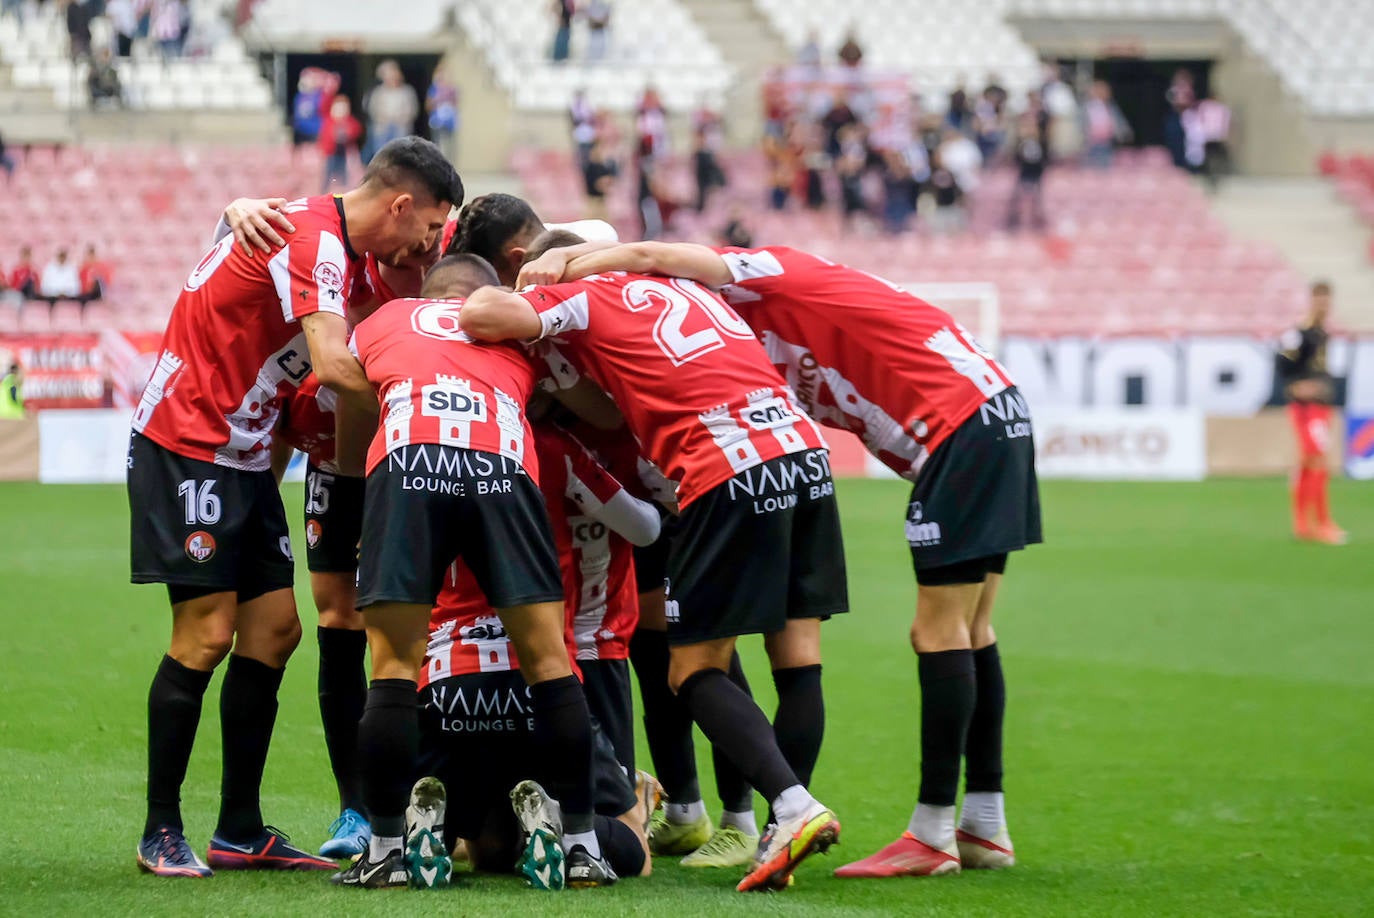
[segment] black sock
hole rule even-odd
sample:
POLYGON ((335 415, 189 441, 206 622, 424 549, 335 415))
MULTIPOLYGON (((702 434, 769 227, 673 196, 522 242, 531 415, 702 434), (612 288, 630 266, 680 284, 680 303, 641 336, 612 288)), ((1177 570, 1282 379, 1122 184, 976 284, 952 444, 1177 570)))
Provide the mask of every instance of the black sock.
POLYGON ((363 799, 374 835, 382 837, 400 837, 404 835, 405 821, 404 811, 408 801, 418 754, 419 739, 417 682, 403 679, 381 679, 371 681, 363 714, 358 727, 358 772, 361 780, 363 799))
MULTIPOLYGON (((718 795, 725 811, 736 813, 751 812, 753 805, 753 789, 746 778, 721 749, 713 744, 712 749, 713 768, 716 780, 718 795)), ((728 674, 732 682, 752 698, 751 690, 742 666, 738 653, 732 655, 731 667, 728 674)))
POLYGON ((603 855, 620 878, 639 876, 643 868, 646 855, 638 837, 632 829, 618 819, 596 814, 594 821, 594 830, 603 855))
POLYGON ((773 725, 779 748, 803 785, 809 787, 822 744, 825 722, 825 711, 821 680, 822 668, 820 664, 775 670, 773 677, 779 699, 773 725))
POLYGON ((319 650, 318 699, 326 745, 340 800, 340 810, 350 809, 363 813, 361 786, 357 771, 357 742, 358 726, 367 700, 368 688, 364 662, 367 645, 366 631, 319 627, 317 631, 319 650))
POLYGON ((771 801, 787 788, 800 783, 779 749, 770 723, 758 706, 733 683, 725 672, 718 669, 705 669, 692 674, 679 688, 678 694, 709 740, 725 753, 758 791, 771 801))
POLYGON ((534 740, 542 755, 555 769, 548 774, 546 789, 559 801, 563 813, 564 831, 568 834, 592 830, 593 809, 592 778, 593 745, 590 714, 581 685, 576 676, 568 676, 535 684, 530 687, 534 713, 534 740))
POLYGON ((962 754, 976 700, 973 657, 971 649, 918 653, 919 680, 921 687, 921 781, 918 802, 934 806, 951 806, 955 805, 962 754))
POLYGON ((998 647, 995 643, 973 652, 976 684, 976 702, 970 722, 965 748, 966 766, 966 792, 1001 792, 1003 775, 1002 754, 1003 723, 1006 695, 1005 685, 998 647))
POLYGON ((656 777, 670 801, 684 803, 700 800, 701 795, 696 766, 691 716, 679 698, 674 696, 668 685, 669 651, 665 632, 640 629, 635 632, 630 643, 630 656, 640 688, 645 735, 656 777))
POLYGON ((260 808, 260 787, 278 707, 277 696, 284 670, 275 668, 247 657, 231 654, 221 690, 220 709, 223 750, 223 766, 221 788, 221 805, 216 834, 229 841, 244 842, 258 838, 263 832, 263 821, 260 808))
POLYGON ((213 673, 189 669, 169 656, 164 656, 151 684, 148 699, 148 758, 147 813, 144 836, 150 835, 163 825, 181 831, 183 827, 180 811, 180 790, 184 780, 201 713, 203 697, 213 673))

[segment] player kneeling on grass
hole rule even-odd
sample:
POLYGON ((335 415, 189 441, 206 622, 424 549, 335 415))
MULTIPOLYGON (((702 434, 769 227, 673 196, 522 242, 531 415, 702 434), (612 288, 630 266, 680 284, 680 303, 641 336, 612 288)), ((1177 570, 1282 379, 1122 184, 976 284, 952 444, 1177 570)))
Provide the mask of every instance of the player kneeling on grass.
POLYGON ((1015 859, 1005 823, 1002 788, 1002 726, 1006 690, 990 615, 1008 554, 1042 539, 1030 415, 1005 370, 947 313, 880 278, 789 248, 712 249, 697 245, 642 243, 617 247, 589 245, 552 251, 522 271, 520 283, 553 283, 621 269, 689 278, 719 290, 759 335, 769 355, 814 419, 855 433, 883 464, 914 483, 905 528, 920 589, 910 642, 918 657, 921 694, 921 779, 917 805, 904 835, 876 854, 835 871, 842 878, 948 874, 966 867, 1009 867, 1015 859), (955 807, 961 759, 966 763, 966 792, 957 830, 955 807))
MULTIPOLYGON (((620 274, 512 294, 492 287, 475 292, 458 318, 463 329, 483 341, 557 339, 571 358, 614 399, 648 458, 678 484, 681 511, 668 558, 668 640, 673 646, 669 680, 699 725, 771 803, 778 822, 761 840, 756 865, 737 886, 740 891, 785 887, 801 860, 837 842, 840 827, 837 817, 807 791, 805 784, 820 752, 824 715, 819 683, 779 699, 779 715, 773 724, 727 674, 739 634, 762 634, 773 668, 820 667, 820 620, 848 609, 841 539, 825 442, 815 424, 802 414, 749 328, 716 296, 691 282, 620 274)), ((530 248, 580 243, 569 233, 550 233, 530 248)))

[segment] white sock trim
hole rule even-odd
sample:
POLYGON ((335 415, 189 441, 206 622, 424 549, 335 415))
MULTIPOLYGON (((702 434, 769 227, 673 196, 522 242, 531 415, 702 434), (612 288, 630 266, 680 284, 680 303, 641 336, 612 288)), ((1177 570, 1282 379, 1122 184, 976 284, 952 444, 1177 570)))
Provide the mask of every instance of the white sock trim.
POLYGON ((565 834, 561 841, 565 854, 575 845, 582 845, 592 857, 597 858, 602 857, 601 847, 593 829, 583 832, 565 834))
POLYGON ((918 803, 909 822, 908 829, 917 839, 937 849, 946 850, 954 844, 955 836, 955 806, 935 806, 918 803))
POLYGON ((680 824, 688 824, 696 822, 706 816, 706 809, 702 799, 687 803, 674 803, 670 802, 665 804, 665 813, 669 823, 680 824))
POLYGON ((817 804, 815 798, 799 783, 784 790, 772 803, 775 816, 779 824, 789 820, 801 817, 808 809, 817 804))
POLYGON ((722 812, 720 823, 721 827, 731 826, 752 837, 757 837, 759 832, 753 811, 741 812, 734 812, 726 810, 722 812))
POLYGON ((373 834, 369 840, 369 860, 376 864, 391 854, 401 851, 404 844, 404 838, 400 836, 392 837, 383 837, 373 834))

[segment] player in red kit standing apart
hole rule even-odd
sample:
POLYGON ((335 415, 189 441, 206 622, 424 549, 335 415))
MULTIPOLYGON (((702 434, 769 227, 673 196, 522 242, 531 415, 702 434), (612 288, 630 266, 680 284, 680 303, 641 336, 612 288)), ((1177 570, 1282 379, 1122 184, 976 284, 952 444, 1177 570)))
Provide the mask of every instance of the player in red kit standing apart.
POLYGON ((458 175, 431 143, 407 137, 380 151, 359 187, 339 196, 304 199, 287 208, 295 230, 271 256, 253 256, 222 238, 192 271, 173 310, 155 369, 135 410, 128 462, 133 582, 166 584, 173 613, 172 639, 149 692, 148 814, 137 855, 140 867, 163 876, 209 876, 214 865, 226 869, 326 869, 333 865, 288 845, 284 836, 263 826, 258 792, 275 717, 282 670, 301 636, 292 593, 292 561, 284 512, 270 469, 270 447, 283 383, 303 381, 311 371, 345 401, 371 398, 366 378, 348 350, 344 310, 363 251, 393 262, 431 247, 451 207, 463 198, 458 175), (178 803, 210 674, 226 656, 230 657, 221 693, 223 772, 220 816, 205 865, 186 842, 178 803))
POLYGON ((1331 287, 1326 281, 1312 284, 1310 311, 1304 324, 1287 332, 1282 339, 1277 365, 1278 374, 1288 401, 1287 409, 1298 445, 1298 465, 1292 476, 1293 532, 1297 539, 1335 545, 1345 544, 1349 537, 1333 522, 1329 508, 1329 451, 1333 394, 1333 382, 1326 365, 1327 332, 1325 326, 1330 311, 1331 287))
MULTIPOLYGON (((489 265, 473 255, 442 259, 427 275, 420 300, 393 300, 357 326, 352 343, 383 408, 367 456, 367 481, 357 600, 367 622, 373 677, 358 739, 363 793, 373 831, 368 848, 352 866, 334 878, 340 885, 378 887, 407 883, 405 797, 415 768, 419 734, 416 680, 425 654, 427 623, 451 561, 461 557, 499 616, 519 653, 535 710, 536 741, 560 779, 552 789, 560 803, 569 885, 600 886, 616 881, 593 832, 591 719, 564 644, 563 588, 548 518, 535 481, 537 461, 523 411, 535 384, 534 366, 524 351, 514 346, 479 346, 458 328, 463 302, 451 298, 497 279, 489 265)), ((358 417, 345 413, 340 422, 340 440, 358 426, 358 417)), ((426 884, 430 879, 412 868, 409 881, 426 884)))
POLYGON ((854 432, 885 465, 914 483, 905 528, 920 589, 910 640, 917 655, 922 693, 920 790, 907 832, 880 852, 836 871, 846 877, 929 875, 1012 865, 1014 856, 1005 821, 1002 787, 1002 725, 1006 690, 990 614, 1009 553, 1042 540, 1030 413, 1005 371, 951 316, 879 278, 785 247, 745 250, 644 243, 616 248, 585 247, 551 254, 522 274, 522 283, 567 279, 618 269, 689 277, 718 289, 750 324, 810 415, 823 423, 854 432), (956 828, 954 807, 962 758, 966 766, 964 807, 956 828))
MULTIPOLYGON (((647 456, 677 485, 681 513, 668 558, 668 619, 672 656, 669 680, 709 739, 722 748, 773 806, 778 826, 760 842, 758 863, 739 884, 739 889, 785 888, 799 861, 838 840, 839 820, 805 789, 822 743, 823 703, 819 691, 782 699, 774 725, 727 674, 738 635, 765 634, 765 647, 775 668, 820 666, 820 620, 848 609, 842 546, 825 443, 817 427, 800 412, 747 325, 716 296, 691 282, 620 274, 512 294, 492 287, 475 292, 459 318, 464 330, 482 340, 558 339, 617 404, 647 456), (802 707, 801 716, 783 715, 785 707, 802 707)), ((536 241, 531 251, 582 242, 569 233, 550 233, 536 241)))

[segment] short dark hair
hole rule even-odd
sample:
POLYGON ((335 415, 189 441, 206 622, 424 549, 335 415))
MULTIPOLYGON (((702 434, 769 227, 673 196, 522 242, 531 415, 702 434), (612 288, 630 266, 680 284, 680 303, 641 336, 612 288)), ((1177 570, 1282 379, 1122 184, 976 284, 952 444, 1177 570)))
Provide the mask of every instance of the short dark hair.
POLYGON ((516 196, 503 193, 491 193, 475 199, 462 209, 458 221, 458 228, 447 250, 448 254, 464 253, 477 255, 494 264, 499 260, 502 249, 513 238, 525 232, 539 233, 543 224, 529 203, 516 196))
POLYGON ((528 264, 552 249, 582 244, 587 241, 584 238, 566 229, 556 229, 543 232, 531 243, 526 252, 523 264, 528 264))
POLYGON ((459 254, 444 256, 426 272, 420 296, 431 298, 464 298, 480 287, 498 285, 500 281, 495 270, 489 262, 479 256, 468 254, 459 254))
POLYGON ((412 135, 392 140, 377 151, 364 173, 363 184, 374 184, 387 188, 403 188, 422 191, 436 203, 447 202, 456 207, 463 205, 464 189, 457 171, 435 144, 423 138, 412 135))
POLYGON ((1320 280, 1313 283, 1310 291, 1312 295, 1331 295, 1332 291, 1332 286, 1328 281, 1320 280))

